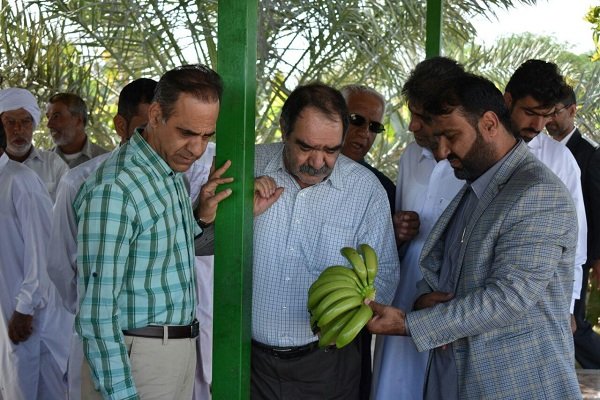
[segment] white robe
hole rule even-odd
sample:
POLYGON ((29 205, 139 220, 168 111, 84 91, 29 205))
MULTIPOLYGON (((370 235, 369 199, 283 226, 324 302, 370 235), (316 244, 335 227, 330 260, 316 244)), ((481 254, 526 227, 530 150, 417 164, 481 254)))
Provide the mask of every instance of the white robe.
POLYGON ((47 249, 52 209, 52 203, 45 185, 35 173, 23 165, 10 160, 5 153, 0 158, 0 223, 2 227, 0 241, 0 398, 13 400, 46 399, 65 399, 66 387, 63 381, 66 365, 67 348, 63 339, 64 335, 59 319, 66 313, 47 274, 47 249), (15 345, 8 338, 8 323, 15 310, 21 313, 33 315, 33 334, 25 341, 15 345))
MULTIPOLYGON (((406 311, 411 310, 416 296, 416 284, 422 277, 419 262, 420 253, 428 235, 439 217, 464 184, 464 180, 458 180, 447 160, 436 162, 431 152, 413 142, 407 146, 399 161, 396 201, 396 210, 415 211, 419 214, 420 222, 419 233, 407 246, 406 252, 401 259, 400 282, 393 302, 394 306, 406 311)), ((378 336, 376 340, 373 368, 373 380, 370 398, 383 400, 392 399, 422 399, 428 356, 428 352, 419 353, 410 337, 394 336, 378 336)))

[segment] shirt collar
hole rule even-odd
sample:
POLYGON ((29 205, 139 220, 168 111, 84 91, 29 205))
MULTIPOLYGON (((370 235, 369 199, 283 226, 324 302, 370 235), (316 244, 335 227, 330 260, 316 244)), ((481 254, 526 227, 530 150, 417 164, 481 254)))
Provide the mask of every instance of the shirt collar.
POLYGON ((0 170, 1 170, 5 167, 8 162, 9 158, 5 151, 0 157, 0 170))
POLYGON ((37 159, 42 160, 38 149, 32 144, 31 151, 28 157, 27 156, 28 161, 30 159, 37 159))
POLYGON ((479 200, 489 185, 494 176, 506 160, 515 150, 521 141, 517 141, 517 144, 502 158, 469 185, 477 197, 479 200))
POLYGON ((177 174, 177 172, 173 171, 163 158, 155 151, 141 135, 143 128, 138 128, 128 142, 128 144, 132 146, 132 150, 134 155, 143 159, 156 170, 159 175, 172 176, 177 174))
POLYGON ((566 145, 567 143, 573 135, 577 128, 575 126, 572 131, 559 142, 566 145))

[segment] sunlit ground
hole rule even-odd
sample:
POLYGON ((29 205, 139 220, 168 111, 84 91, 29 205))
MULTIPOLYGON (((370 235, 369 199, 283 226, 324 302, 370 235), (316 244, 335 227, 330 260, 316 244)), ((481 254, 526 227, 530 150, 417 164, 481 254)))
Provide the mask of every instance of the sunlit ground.
POLYGON ((600 370, 591 370, 577 369, 577 374, 580 385, 581 390, 584 399, 600 399, 600 370))

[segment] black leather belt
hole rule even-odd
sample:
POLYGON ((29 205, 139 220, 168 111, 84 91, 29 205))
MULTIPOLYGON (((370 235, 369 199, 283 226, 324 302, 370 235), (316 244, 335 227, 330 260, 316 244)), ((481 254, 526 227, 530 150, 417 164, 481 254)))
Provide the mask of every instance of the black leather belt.
MULTIPOLYGON (((199 334, 199 322, 195 319, 191 325, 177 326, 167 326, 167 331, 168 339, 196 338, 199 334)), ((136 328, 122 331, 125 336, 131 336, 149 338, 164 338, 164 326, 146 326, 148 327, 136 328)))
MULTIPOLYGON (((280 359, 285 359, 298 358, 306 355, 313 352, 319 348, 318 341, 313 342, 306 345, 294 347, 279 347, 271 346, 252 340, 252 345, 256 348, 268 354, 280 359)), ((326 346, 326 350, 330 349, 335 348, 335 346, 326 346)))

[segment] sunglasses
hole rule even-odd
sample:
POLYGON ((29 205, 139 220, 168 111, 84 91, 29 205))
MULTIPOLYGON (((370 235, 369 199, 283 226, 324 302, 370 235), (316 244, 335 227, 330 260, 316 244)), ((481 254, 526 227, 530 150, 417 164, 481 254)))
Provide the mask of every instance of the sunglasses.
MULTIPOLYGON (((360 127, 364 126, 367 121, 366 118, 358 114, 352 113, 350 116, 350 123, 355 126, 360 127)), ((373 133, 378 134, 384 131, 385 129, 384 125, 379 122, 371 121, 368 125, 368 130, 373 133)))

